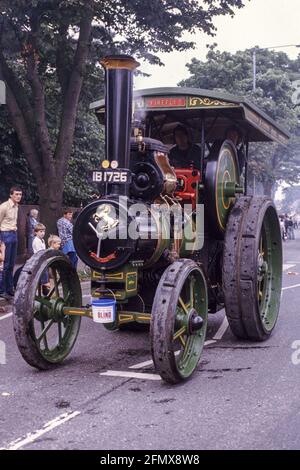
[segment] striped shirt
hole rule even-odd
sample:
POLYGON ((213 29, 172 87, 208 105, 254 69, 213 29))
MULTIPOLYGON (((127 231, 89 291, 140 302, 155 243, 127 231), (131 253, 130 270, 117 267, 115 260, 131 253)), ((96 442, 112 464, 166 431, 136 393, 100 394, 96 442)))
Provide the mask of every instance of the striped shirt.
POLYGON ((61 239, 61 244, 62 248, 67 242, 72 240, 73 238, 73 225, 67 218, 63 217, 57 221, 58 234, 61 239))

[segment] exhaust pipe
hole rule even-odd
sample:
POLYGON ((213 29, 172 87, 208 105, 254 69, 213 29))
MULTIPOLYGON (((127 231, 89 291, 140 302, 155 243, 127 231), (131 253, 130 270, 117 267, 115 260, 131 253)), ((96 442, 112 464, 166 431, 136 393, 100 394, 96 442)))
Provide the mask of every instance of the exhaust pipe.
POLYGON ((133 57, 122 55, 116 56, 108 56, 99 61, 105 70, 105 82, 106 86, 105 107, 105 147, 106 159, 110 161, 116 160, 120 168, 129 169, 130 143, 132 112, 133 71, 140 65, 133 57))

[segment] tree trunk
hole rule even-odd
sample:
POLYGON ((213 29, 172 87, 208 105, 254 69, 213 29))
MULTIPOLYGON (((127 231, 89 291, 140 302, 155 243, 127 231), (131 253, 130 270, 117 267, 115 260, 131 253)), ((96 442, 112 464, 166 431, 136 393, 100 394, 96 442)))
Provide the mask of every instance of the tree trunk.
POLYGON ((49 184, 45 183, 45 180, 40 180, 38 183, 39 199, 40 211, 39 218, 40 222, 46 226, 46 237, 50 234, 57 234, 57 228, 56 223, 58 219, 62 216, 63 192, 63 179, 57 182, 49 182, 49 184))

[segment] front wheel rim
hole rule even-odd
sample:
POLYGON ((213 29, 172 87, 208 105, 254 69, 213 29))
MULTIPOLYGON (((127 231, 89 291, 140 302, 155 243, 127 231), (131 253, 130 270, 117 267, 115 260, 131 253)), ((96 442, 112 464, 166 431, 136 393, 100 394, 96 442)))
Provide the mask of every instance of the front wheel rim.
POLYGON ((182 287, 177 303, 175 317, 173 339, 172 338, 174 358, 178 372, 184 378, 191 375, 198 363, 204 345, 207 325, 207 309, 205 303, 205 299, 204 292, 202 292, 201 285, 200 273, 195 270, 188 275, 182 287), (193 330, 192 322, 198 317, 202 320, 202 327, 197 330, 193 330))

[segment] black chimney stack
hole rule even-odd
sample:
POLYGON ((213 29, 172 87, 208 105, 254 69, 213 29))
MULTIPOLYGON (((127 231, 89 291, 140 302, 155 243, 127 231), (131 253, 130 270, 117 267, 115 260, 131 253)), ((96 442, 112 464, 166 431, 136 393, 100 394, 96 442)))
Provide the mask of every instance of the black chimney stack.
POLYGON ((130 137, 131 131, 132 109, 132 91, 133 87, 132 80, 134 69, 140 65, 134 58, 124 55, 108 56, 100 61, 105 70, 106 93, 105 102, 105 114, 106 112, 105 122, 106 159, 110 161, 117 160, 120 168, 129 168, 130 137))

